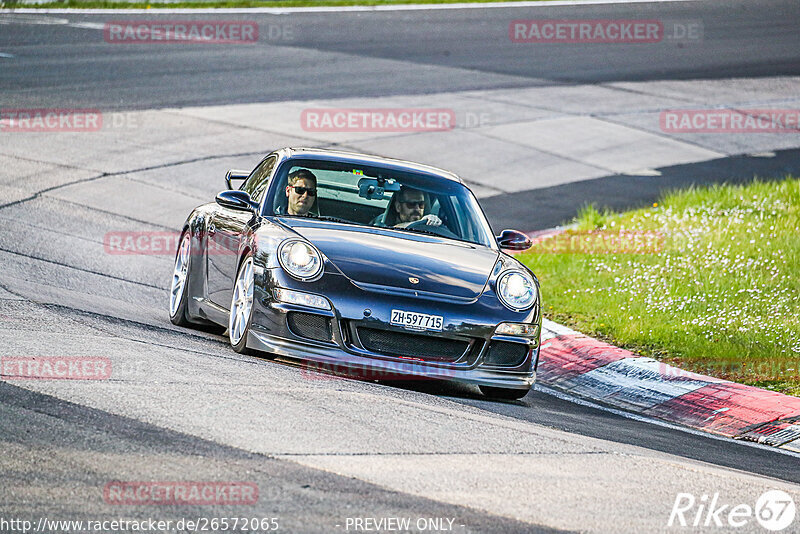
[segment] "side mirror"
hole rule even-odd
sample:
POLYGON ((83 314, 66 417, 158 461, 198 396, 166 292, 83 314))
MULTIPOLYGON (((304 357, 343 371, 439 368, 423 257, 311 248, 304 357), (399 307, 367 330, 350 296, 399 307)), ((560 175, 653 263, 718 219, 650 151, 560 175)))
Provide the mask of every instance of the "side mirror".
POLYGON ((259 205, 256 202, 252 201, 248 193, 240 190, 228 190, 217 193, 216 202, 220 205, 224 207, 239 211, 248 211, 256 213, 259 205))
POLYGON ((225 179, 228 189, 231 190, 237 189, 232 185, 232 180, 243 180, 247 179, 250 174, 250 171, 236 170, 229 170, 226 174, 225 179))
POLYGON ((501 232, 500 236, 497 236, 497 241, 500 248, 510 250, 526 250, 532 246, 532 241, 527 235, 519 231, 506 229, 501 232))

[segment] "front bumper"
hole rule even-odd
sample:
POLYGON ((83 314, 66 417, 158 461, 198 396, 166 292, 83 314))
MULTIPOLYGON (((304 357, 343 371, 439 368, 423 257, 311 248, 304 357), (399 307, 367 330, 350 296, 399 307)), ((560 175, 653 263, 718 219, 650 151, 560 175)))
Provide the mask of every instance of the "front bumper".
POLYGON ((539 324, 538 306, 526 312, 514 312, 503 307, 493 295, 483 295, 470 303, 444 297, 440 299, 422 298, 407 294, 390 294, 358 287, 343 275, 331 273, 314 282, 299 282, 289 277, 280 269, 264 269, 257 274, 252 322, 247 347, 278 355, 315 362, 318 370, 368 379, 382 380, 403 379, 448 380, 478 385, 528 390, 534 382, 539 353, 539 334, 532 338, 517 338, 510 336, 494 336, 494 330, 499 322, 522 322, 539 324), (405 356, 386 351, 376 352, 366 348, 357 335, 360 328, 390 333, 397 339, 399 334, 406 336, 429 336, 454 342, 465 343, 468 348, 459 356, 447 359, 430 359, 405 356), (441 333, 412 330, 390 324, 391 309, 400 309, 445 316, 445 323, 441 333), (316 315, 328 321, 330 335, 322 339, 310 339, 297 334, 289 325, 288 317, 291 313, 316 315), (273 291, 276 286, 324 296, 331 302, 332 310, 321 310, 277 301, 273 291), (517 361, 502 363, 488 361, 491 344, 504 343, 506 347, 514 345, 524 357, 517 361))

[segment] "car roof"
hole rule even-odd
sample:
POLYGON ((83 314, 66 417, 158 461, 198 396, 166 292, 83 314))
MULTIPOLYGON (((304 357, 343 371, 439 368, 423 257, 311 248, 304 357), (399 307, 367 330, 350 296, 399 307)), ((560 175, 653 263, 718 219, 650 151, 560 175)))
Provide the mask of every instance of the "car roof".
POLYGON ((293 157, 310 159, 333 160, 368 166, 379 166, 393 168, 399 170, 415 171, 433 175, 463 184, 462 180, 454 173, 435 167, 398 159, 370 155, 345 151, 315 148, 291 147, 275 151, 286 158, 293 157))

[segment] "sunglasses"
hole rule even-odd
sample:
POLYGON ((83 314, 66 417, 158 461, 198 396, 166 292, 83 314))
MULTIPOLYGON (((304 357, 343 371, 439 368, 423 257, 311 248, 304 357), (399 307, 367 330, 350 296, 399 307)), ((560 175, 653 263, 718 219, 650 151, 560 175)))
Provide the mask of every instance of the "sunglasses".
POLYGON ((403 204, 410 208, 410 209, 416 207, 422 209, 424 209, 425 205, 425 201, 423 200, 421 201, 402 201, 402 205, 403 204))
POLYGON ((317 192, 316 188, 310 188, 299 186, 290 186, 294 190, 297 195, 301 196, 306 193, 310 196, 316 196, 317 192))

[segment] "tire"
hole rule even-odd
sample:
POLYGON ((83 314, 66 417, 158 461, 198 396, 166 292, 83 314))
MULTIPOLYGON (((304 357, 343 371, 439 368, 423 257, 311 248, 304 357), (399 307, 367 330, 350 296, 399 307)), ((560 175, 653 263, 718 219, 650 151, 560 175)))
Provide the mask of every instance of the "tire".
POLYGON ((517 400, 526 396, 530 390, 530 388, 526 389, 515 389, 503 388, 488 386, 479 386, 480 391, 487 397, 499 400, 517 400))
POLYGON ((191 234, 187 231, 182 234, 176 256, 170 293, 170 300, 169 309, 171 322, 175 325, 185 327, 192 327, 196 326, 187 318, 187 306, 189 298, 188 285, 191 257, 191 234))
POLYGON ((251 323, 253 307, 254 273, 253 258, 251 254, 247 254, 241 263, 237 274, 232 296, 228 327, 229 338, 232 348, 237 352, 243 354, 251 353, 246 345, 251 323))

